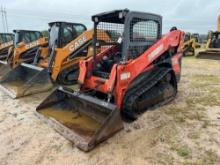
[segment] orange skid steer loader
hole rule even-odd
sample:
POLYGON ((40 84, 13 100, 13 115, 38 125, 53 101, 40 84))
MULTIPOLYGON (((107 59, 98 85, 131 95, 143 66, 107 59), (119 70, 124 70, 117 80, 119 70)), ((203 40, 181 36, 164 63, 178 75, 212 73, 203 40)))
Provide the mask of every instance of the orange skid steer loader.
POLYGON ((0 59, 0 81, 6 75, 8 75, 10 71, 14 68, 16 68, 19 64, 24 63, 32 63, 34 60, 35 54, 36 54, 39 47, 47 46, 48 42, 47 38, 43 37, 43 36, 40 31, 20 30, 14 30, 14 44, 10 46, 3 58, 0 59))
POLYGON ((177 93, 181 70, 182 46, 184 38, 184 33, 174 27, 171 31, 162 37, 162 17, 155 14, 129 11, 128 9, 101 13, 91 17, 94 23, 93 57, 87 59, 80 62, 80 71, 79 78, 80 90, 74 91, 64 87, 60 87, 56 90, 37 107, 37 115, 43 120, 48 123, 57 131, 62 135, 74 143, 76 146, 84 151, 88 151, 94 148, 98 144, 105 140, 123 128, 123 123, 121 119, 121 114, 126 117, 133 120, 142 112, 150 108, 167 103, 174 99, 177 93), (103 35, 96 35, 99 30, 104 31, 109 31, 113 34, 117 34, 112 39, 107 42, 100 42, 103 35), (104 49, 100 52, 97 51, 97 45, 104 49))
MULTIPOLYGON (((0 87, 6 92, 13 98, 16 98, 28 95, 47 91, 53 87, 56 83, 60 84, 65 85, 73 84, 77 82, 79 71, 78 65, 80 60, 84 59, 91 56, 93 51, 92 42, 93 30, 87 30, 83 24, 63 22, 53 22, 49 23, 49 27, 50 25, 49 34, 49 43, 48 47, 43 47, 39 48, 34 60, 34 63, 30 64, 22 64, 9 72, 0 82, 0 87)), ((108 34, 102 33, 105 40, 110 39, 108 34)))

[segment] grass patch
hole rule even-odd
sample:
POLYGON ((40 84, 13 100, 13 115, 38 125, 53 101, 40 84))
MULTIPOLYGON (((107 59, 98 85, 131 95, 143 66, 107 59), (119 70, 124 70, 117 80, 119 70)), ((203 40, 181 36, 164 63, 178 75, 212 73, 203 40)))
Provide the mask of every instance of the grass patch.
POLYGON ((192 132, 188 134, 187 137, 191 139, 198 139, 200 134, 198 133, 200 132, 192 132))
POLYGON ((202 128, 207 128, 209 126, 210 122, 211 121, 204 120, 202 126, 202 128))
POLYGON ((193 101, 188 99, 187 106, 180 108, 175 106, 171 107, 170 108, 165 110, 165 112, 167 115, 171 115, 173 117, 174 121, 178 123, 182 123, 186 122, 187 118, 189 120, 193 120, 204 121, 205 116, 204 113, 205 108, 201 107, 196 107, 196 104, 193 103, 193 101))
POLYGON ((190 148, 185 145, 180 144, 180 141, 177 141, 177 139, 175 137, 171 139, 170 144, 171 150, 176 151, 177 155, 179 155, 179 156, 187 158, 191 156, 191 152, 190 148))
POLYGON ((186 146, 182 146, 178 148, 177 147, 177 151, 176 149, 178 155, 182 157, 189 157, 191 154, 191 150, 186 146))
POLYGON ((195 102, 202 105, 207 106, 207 105, 210 106, 219 106, 220 104, 220 98, 218 96, 212 95, 210 93, 210 95, 199 97, 200 98, 195 98, 195 102))
POLYGON ((176 106, 171 106, 171 107, 165 110, 165 113, 169 115, 172 114, 174 115, 179 113, 183 111, 184 111, 184 109, 176 106))
POLYGON ((186 120, 185 116, 180 114, 181 115, 178 115, 174 116, 174 120, 179 123, 182 123, 186 121, 186 120))
POLYGON ((186 102, 187 105, 190 109, 195 108, 196 103, 195 102, 193 98, 188 98, 187 97, 186 102))
POLYGON ((220 105, 220 89, 210 88, 211 89, 206 88, 202 89, 204 90, 198 89, 199 90, 202 92, 198 95, 193 96, 189 96, 186 98, 186 102, 189 107, 189 108, 193 107, 197 104, 203 105, 205 106, 209 105, 207 106, 216 106, 220 105))
POLYGON ((218 76, 212 75, 204 75, 200 74, 202 75, 196 75, 195 74, 194 79, 200 82, 204 81, 204 80, 208 82, 216 82, 214 83, 220 82, 220 78, 218 76))
POLYGON ((194 120, 203 121, 204 116, 203 113, 202 113, 197 110, 198 111, 193 111, 190 113, 185 114, 185 117, 190 120, 194 120))

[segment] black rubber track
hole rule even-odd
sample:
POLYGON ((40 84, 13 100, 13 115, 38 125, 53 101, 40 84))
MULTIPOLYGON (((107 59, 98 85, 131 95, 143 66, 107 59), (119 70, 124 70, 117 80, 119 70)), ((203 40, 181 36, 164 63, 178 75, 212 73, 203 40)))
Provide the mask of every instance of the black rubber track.
POLYGON ((156 68, 149 74, 147 73, 142 75, 138 77, 135 81, 130 87, 125 95, 123 102, 122 112, 123 118, 127 118, 130 121, 136 120, 139 114, 150 108, 151 109, 166 104, 174 99, 176 95, 177 91, 177 85, 175 77, 171 72, 171 68, 167 68, 161 67, 163 68, 156 68), (152 104, 152 105, 143 109, 137 109, 138 105, 138 99, 139 101, 142 96, 144 100, 146 97, 144 99, 143 95, 145 95, 149 98, 152 98, 161 95, 161 91, 163 91, 172 86, 173 94, 169 97, 160 102, 156 103, 156 105, 152 104), (168 83, 161 82, 165 77, 170 74, 171 75, 170 82, 173 82, 171 83, 166 82, 168 83))
POLYGON ((76 83, 77 83, 78 78, 79 74, 79 70, 78 66, 73 66, 75 67, 71 67, 64 70, 59 73, 57 80, 59 84, 66 85, 72 85, 76 83), (71 79, 70 77, 71 75, 71 79))

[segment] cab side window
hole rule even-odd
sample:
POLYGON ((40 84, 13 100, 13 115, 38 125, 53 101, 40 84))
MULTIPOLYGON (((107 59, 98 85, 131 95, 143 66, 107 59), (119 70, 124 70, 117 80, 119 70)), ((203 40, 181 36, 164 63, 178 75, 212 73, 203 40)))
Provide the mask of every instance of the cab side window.
POLYGON ((78 33, 76 34, 79 35, 83 33, 85 30, 86 32, 86 28, 84 26, 80 25, 74 25, 73 29, 74 28, 76 29, 74 30, 78 33))
POLYGON ((25 32, 23 36, 23 42, 26 43, 30 43, 31 41, 31 37, 29 32, 25 32))
POLYGON ((35 41, 39 39, 40 37, 41 39, 41 33, 39 32, 25 32, 24 34, 24 38, 23 36, 24 40, 25 43, 30 43, 35 41))
POLYGON ((72 27, 73 26, 66 25, 63 30, 63 45, 65 45, 72 41, 73 40, 75 35, 77 35, 74 28, 74 31, 72 27))
POLYGON ((36 40, 41 39, 39 38, 43 37, 41 33, 39 32, 35 32, 36 38, 36 40))
POLYGON ((13 40, 13 36, 12 35, 8 35, 7 33, 6 37, 6 41, 9 42, 13 40))
POLYGON ((80 25, 74 25, 68 24, 70 25, 65 25, 63 29, 63 37, 62 46, 64 46, 69 43, 73 40, 75 39, 87 29, 84 26, 80 25))

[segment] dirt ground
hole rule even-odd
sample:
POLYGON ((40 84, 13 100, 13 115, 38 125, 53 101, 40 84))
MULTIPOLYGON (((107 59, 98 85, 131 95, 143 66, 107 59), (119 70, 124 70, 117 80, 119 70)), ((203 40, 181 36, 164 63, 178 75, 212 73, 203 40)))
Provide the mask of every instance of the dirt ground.
POLYGON ((125 124, 125 129, 120 132, 105 142, 89 153, 82 152, 67 140, 56 132, 46 124, 41 121, 34 114, 35 108, 48 93, 40 94, 16 100, 13 100, 1 92, 0 93, 0 165, 29 165, 34 164, 55 165, 86 164, 90 165, 119 164, 135 165, 148 164, 184 164, 203 165, 220 164, 220 61, 204 60, 200 60, 190 57, 184 59, 182 77, 179 89, 178 97, 170 104, 152 111, 148 111, 141 116, 138 121, 131 124, 125 124))

